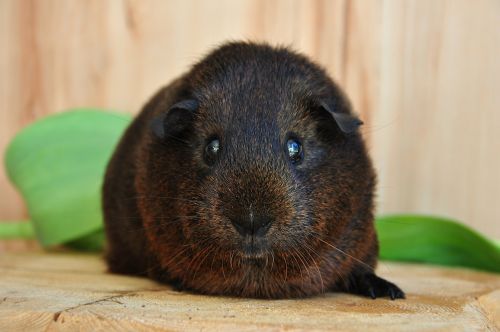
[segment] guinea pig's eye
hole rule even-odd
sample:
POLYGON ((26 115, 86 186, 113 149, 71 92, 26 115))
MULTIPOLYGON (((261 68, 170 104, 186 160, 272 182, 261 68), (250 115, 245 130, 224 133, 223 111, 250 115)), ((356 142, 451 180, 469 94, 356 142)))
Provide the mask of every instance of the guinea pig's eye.
POLYGON ((205 146, 204 157, 205 161, 208 165, 212 165, 215 161, 218 153, 219 153, 220 149, 220 143, 218 139, 213 139, 205 146))
POLYGON ((302 146, 302 145, 299 140, 291 138, 292 139, 288 139, 286 148, 288 156, 292 163, 297 163, 301 161, 303 157, 302 146))

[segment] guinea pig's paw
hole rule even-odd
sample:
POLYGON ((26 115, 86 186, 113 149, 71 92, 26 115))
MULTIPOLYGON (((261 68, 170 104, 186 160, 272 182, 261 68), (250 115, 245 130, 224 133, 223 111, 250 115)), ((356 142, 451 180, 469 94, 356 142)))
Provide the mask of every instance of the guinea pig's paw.
POLYGON ((389 297, 393 300, 398 299, 404 299, 405 295, 403 291, 396 285, 384 279, 383 279, 372 273, 367 273, 354 276, 353 281, 351 285, 350 291, 353 293, 369 297, 375 299, 378 297, 389 297))

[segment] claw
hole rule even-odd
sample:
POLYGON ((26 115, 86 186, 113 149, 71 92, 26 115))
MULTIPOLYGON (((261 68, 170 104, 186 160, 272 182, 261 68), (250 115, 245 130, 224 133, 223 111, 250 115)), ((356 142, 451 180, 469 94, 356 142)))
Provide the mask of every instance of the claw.
POLYGON ((351 292, 363 295, 375 299, 378 297, 388 297, 392 300, 400 299, 404 299, 405 295, 403 291, 396 285, 386 280, 379 277, 372 273, 357 275, 352 285, 351 292))
POLYGON ((394 289, 392 288, 390 288, 389 291, 389 293, 391 300, 395 300, 396 298, 396 294, 394 289))
POLYGON ((399 290, 398 289, 396 296, 396 298, 405 299, 406 297, 405 293, 403 291, 399 290))
POLYGON ((376 299, 376 295, 373 287, 370 287, 368 290, 368 292, 370 296, 372 299, 376 299))

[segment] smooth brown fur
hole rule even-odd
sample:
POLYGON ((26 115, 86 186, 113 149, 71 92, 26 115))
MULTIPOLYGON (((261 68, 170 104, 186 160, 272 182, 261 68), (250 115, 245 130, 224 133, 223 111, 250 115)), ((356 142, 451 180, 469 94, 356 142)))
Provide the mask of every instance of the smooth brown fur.
POLYGON ((405 296, 397 286, 374 275, 378 252, 378 244, 373 222, 373 199, 375 175, 361 136, 355 129, 359 123, 352 113, 347 99, 321 68, 304 57, 285 48, 274 48, 264 44, 229 43, 213 51, 184 75, 159 91, 147 104, 125 133, 108 166, 103 191, 103 204, 108 242, 107 259, 111 272, 142 275, 189 290, 203 293, 265 298, 284 298, 309 296, 329 291, 346 291, 373 297, 382 296, 401 298, 405 296), (241 236, 231 222, 255 216, 271 223, 263 236, 241 236), (300 164, 292 164, 285 153, 286 142, 291 136, 302 142, 304 156, 300 164), (213 166, 204 161, 204 146, 215 137, 220 140, 222 148, 213 166), (172 106, 184 100, 195 101, 191 106, 172 106))

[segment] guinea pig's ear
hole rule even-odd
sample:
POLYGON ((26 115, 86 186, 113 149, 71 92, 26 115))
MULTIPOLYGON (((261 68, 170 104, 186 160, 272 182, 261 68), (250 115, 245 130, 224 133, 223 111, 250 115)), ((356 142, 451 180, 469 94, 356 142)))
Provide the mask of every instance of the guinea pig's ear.
POLYGON ((337 111, 334 103, 329 103, 323 100, 319 102, 320 106, 327 111, 331 115, 342 132, 348 134, 355 132, 363 123, 363 122, 353 115, 346 113, 342 113, 337 111))
POLYGON ((168 111, 153 119, 151 123, 151 128, 153 132, 158 138, 163 139, 167 137, 175 137, 182 133, 189 125, 193 118, 193 113, 198 109, 198 102, 193 99, 187 99, 179 102, 171 106, 168 111))

